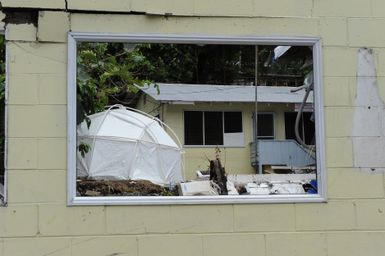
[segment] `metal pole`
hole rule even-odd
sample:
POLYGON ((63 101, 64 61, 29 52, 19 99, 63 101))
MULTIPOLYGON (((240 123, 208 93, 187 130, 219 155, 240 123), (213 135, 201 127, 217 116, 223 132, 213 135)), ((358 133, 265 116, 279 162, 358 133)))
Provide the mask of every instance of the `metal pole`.
POLYGON ((258 101, 257 97, 258 93, 257 94, 258 80, 258 45, 256 45, 255 48, 255 96, 254 123, 255 127, 254 132, 254 149, 255 153, 256 173, 262 173, 262 170, 260 170, 259 165, 259 159, 258 154, 259 156, 258 149, 258 101))

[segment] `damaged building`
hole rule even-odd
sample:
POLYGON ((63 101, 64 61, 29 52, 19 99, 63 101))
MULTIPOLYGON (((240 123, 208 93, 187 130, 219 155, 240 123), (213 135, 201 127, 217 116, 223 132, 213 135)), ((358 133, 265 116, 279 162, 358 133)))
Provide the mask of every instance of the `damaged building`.
POLYGON ((385 23, 385 5, 380 1, 287 0, 282 2, 262 0, 219 1, 123 0, 119 1, 45 0, 1 0, 0 52, 0 161, 4 163, 0 169, 0 256, 79 255, 289 255, 383 255, 385 234, 385 106, 385 40, 378 31, 385 23))

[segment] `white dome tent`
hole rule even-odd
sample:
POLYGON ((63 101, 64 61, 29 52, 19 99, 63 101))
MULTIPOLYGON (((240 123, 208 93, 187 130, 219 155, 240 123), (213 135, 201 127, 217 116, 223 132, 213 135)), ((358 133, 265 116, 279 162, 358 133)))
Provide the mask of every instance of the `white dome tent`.
POLYGON ((79 151, 77 153, 77 177, 88 177, 96 179, 147 180, 160 185, 174 185, 184 180, 183 169, 183 152, 181 144, 174 132, 165 124, 158 119, 138 110, 119 105, 115 105, 104 111, 89 116, 91 123, 89 128, 84 120, 77 128, 77 144, 88 144, 90 147, 89 151, 83 157, 79 151), (176 139, 177 144, 163 128, 166 127, 176 139))

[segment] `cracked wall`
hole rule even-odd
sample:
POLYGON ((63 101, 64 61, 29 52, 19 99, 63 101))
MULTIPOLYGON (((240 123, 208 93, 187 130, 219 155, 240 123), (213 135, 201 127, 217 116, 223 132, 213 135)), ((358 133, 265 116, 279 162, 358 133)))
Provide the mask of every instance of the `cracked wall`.
POLYGON ((30 24, 7 24, 7 38, 9 61, 9 122, 8 191, 8 207, 0 207, 0 255, 8 256, 75 255, 131 255, 136 256, 159 255, 234 255, 295 256, 308 254, 309 250, 317 256, 348 255, 383 255, 385 249, 385 180, 383 172, 359 171, 354 170, 383 167, 379 154, 381 147, 383 104, 378 92, 384 94, 385 68, 385 36, 377 30, 385 25, 385 5, 383 1, 328 0, 240 1, 185 1, 165 0, 129 0, 101 1, 68 0, 68 10, 63 0, 1 0, 3 8, 39 8, 37 27, 30 24), (238 35, 319 36, 323 41, 324 98, 326 121, 327 184, 329 197, 327 203, 202 205, 122 206, 66 206, 66 143, 67 31, 91 32, 238 35), (123 12, 134 10, 161 14, 167 12, 177 15, 165 18, 160 15, 114 14, 107 12, 119 10, 123 12), (375 48, 377 73, 375 77, 373 55, 370 50, 360 49, 360 73, 357 78, 357 51, 364 46, 375 48), (377 144, 379 149, 372 149, 362 144, 361 139, 377 144))

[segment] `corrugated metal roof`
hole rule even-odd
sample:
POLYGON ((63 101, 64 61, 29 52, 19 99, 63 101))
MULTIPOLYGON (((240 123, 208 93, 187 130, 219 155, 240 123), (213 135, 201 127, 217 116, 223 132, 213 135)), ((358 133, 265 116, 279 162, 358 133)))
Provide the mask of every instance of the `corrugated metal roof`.
MULTIPOLYGON (((200 84, 176 84, 156 83, 159 85, 160 93, 158 94, 156 89, 152 86, 143 88, 141 90, 156 100, 166 102, 172 102, 176 104, 179 102, 255 102, 255 86, 214 85, 200 84)), ((257 90, 258 98, 258 102, 269 103, 301 103, 304 97, 305 91, 301 90, 297 92, 291 92, 291 90, 297 87, 282 87, 258 86, 257 90)), ((310 103, 314 100, 311 92, 308 98, 307 102, 310 103)))

